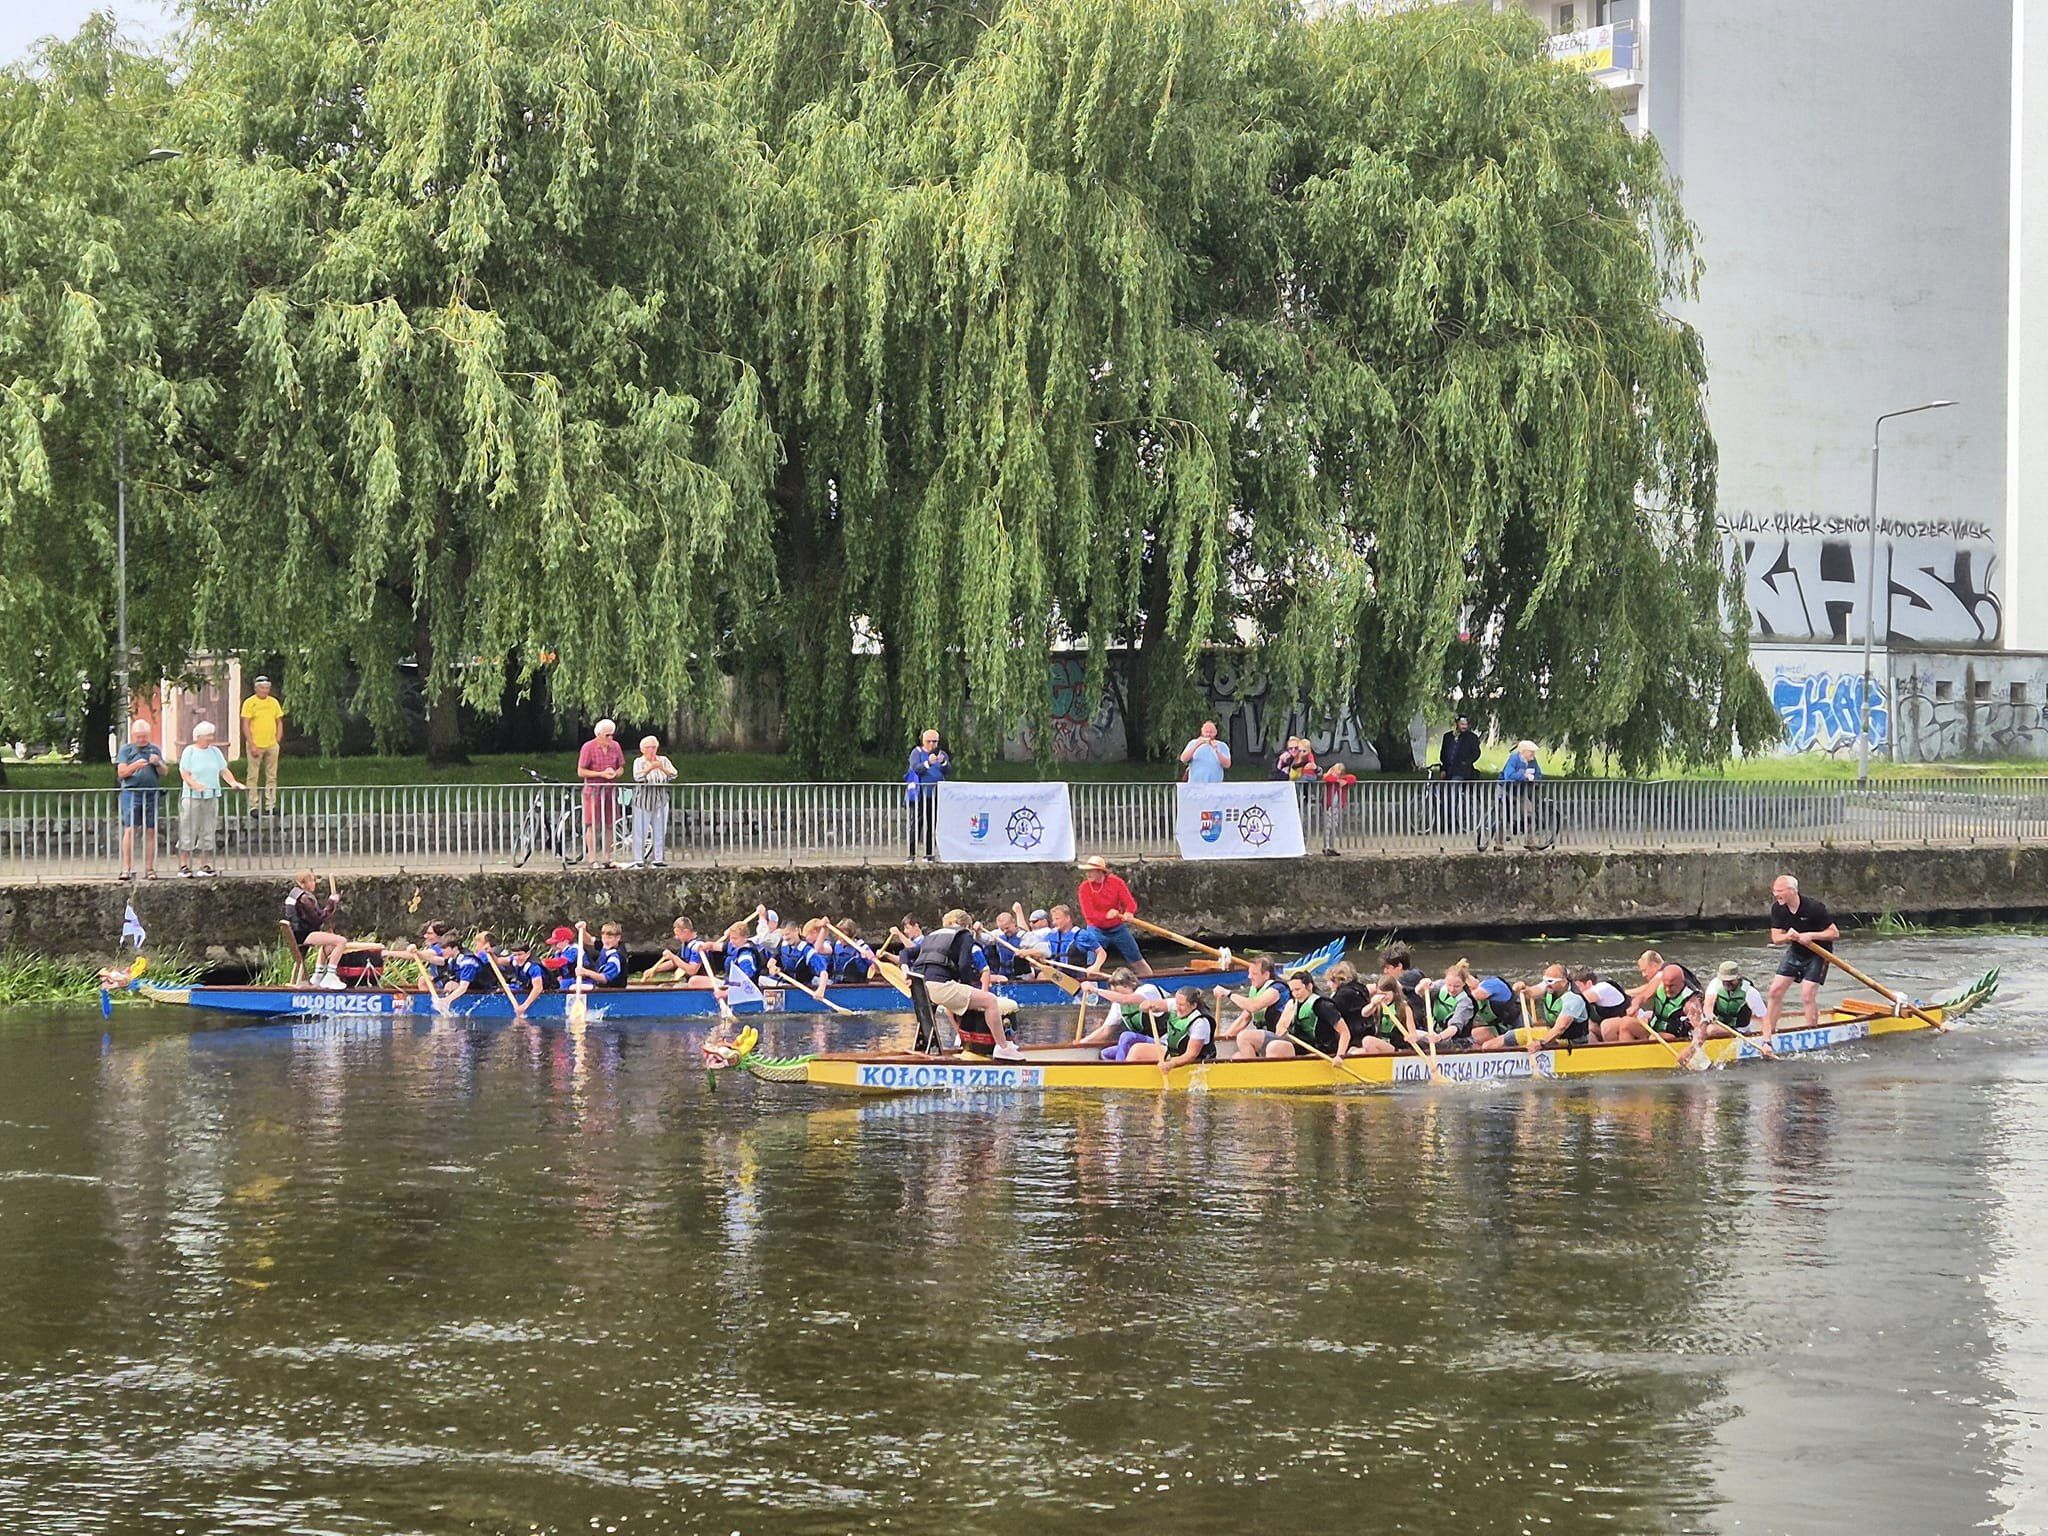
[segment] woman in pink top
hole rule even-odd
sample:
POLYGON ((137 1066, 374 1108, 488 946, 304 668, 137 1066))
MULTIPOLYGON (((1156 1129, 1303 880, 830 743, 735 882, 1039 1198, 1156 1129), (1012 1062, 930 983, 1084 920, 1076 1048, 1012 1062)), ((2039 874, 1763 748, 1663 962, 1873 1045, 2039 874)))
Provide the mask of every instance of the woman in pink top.
POLYGON ((618 809, 617 781, 625 767, 623 752, 615 739, 616 727, 612 719, 600 719, 595 726, 594 737, 580 749, 577 772, 583 783, 584 828, 587 858, 594 867, 611 868, 618 809))

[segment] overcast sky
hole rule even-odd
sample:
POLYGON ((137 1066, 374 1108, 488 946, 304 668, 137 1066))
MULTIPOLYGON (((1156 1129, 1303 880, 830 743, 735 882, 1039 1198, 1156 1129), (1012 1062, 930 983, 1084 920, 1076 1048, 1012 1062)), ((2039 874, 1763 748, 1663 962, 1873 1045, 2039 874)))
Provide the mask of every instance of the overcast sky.
POLYGON ((173 7, 167 0, 0 0, 0 62, 11 63, 20 60, 40 38, 51 35, 73 36, 93 10, 110 9, 119 17, 124 32, 138 40, 153 40, 166 34, 173 23, 173 7))

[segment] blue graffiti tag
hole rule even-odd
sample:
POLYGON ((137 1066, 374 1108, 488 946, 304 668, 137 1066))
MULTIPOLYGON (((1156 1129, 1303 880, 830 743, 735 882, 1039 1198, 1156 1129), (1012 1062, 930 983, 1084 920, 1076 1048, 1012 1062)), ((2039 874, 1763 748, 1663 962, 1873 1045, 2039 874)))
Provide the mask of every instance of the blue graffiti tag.
MULTIPOLYGON (((1772 684, 1772 698, 1784 727, 1787 742, 1794 750, 1832 753, 1854 745, 1858 737, 1860 707, 1863 697, 1863 680, 1860 674, 1840 673, 1793 674, 1779 671, 1772 684)), ((1871 679, 1869 727, 1873 747, 1882 747, 1889 742, 1889 714, 1887 694, 1881 679, 1871 679)))

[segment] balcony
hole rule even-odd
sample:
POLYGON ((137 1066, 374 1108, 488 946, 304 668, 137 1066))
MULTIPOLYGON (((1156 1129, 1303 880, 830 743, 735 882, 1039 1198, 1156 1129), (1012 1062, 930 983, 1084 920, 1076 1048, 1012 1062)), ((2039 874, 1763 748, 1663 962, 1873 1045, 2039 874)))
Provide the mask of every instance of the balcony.
POLYGON ((1595 80, 1613 90, 1624 90, 1643 84, 1636 21, 1624 21, 1555 34, 1547 43, 1547 54, 1553 61, 1584 71, 1595 80))

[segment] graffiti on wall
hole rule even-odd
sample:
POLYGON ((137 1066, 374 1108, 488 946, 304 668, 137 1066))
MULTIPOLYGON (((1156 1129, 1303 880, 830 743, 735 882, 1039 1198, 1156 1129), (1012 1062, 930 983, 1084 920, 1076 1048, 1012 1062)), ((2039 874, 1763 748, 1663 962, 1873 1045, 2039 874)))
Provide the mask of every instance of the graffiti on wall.
MULTIPOLYGON (((1864 692, 1862 673, 1779 668, 1774 673, 1771 685, 1772 699, 1784 728, 1786 745, 1792 750, 1832 755, 1856 747, 1864 692)), ((1873 676, 1869 696, 1869 729, 1873 749, 1882 750, 1890 740, 1890 710, 1883 679, 1873 676)))
MULTIPOLYGON (((1868 519, 1732 514, 1719 518, 1720 531, 1740 552, 1754 633, 1761 638, 1845 642, 1861 639, 1868 519)), ((1880 520, 1876 573, 1881 612, 1875 637, 1916 643, 1995 645, 2002 634, 2002 612, 1996 589, 1997 547, 1990 527, 1966 520, 1880 520)))
MULTIPOLYGON (((1086 660, 1078 656, 1055 656, 1050 660, 1051 718, 1046 728, 1051 736, 1050 756, 1058 762, 1101 762, 1122 760, 1126 755, 1126 735, 1121 714, 1112 695, 1106 691, 1091 699, 1085 687, 1086 660)), ((1041 730, 1035 722, 1024 726, 1005 743, 1004 755, 1015 761, 1035 758, 1041 730)))
MULTIPOLYGON (((1377 770, 1378 758, 1355 716, 1314 718, 1294 697, 1282 694, 1262 668, 1235 653, 1214 653, 1207 659, 1200 682, 1221 736, 1241 763, 1277 756, 1289 736, 1307 736, 1321 761, 1341 760, 1360 773, 1377 770)), ((1055 656, 1050 663, 1052 759, 1063 762, 1123 761, 1127 754, 1126 729, 1113 689, 1091 698, 1085 687, 1086 660, 1078 656, 1055 656)), ((1005 742, 1004 755, 1011 760, 1031 760, 1039 743, 1039 727, 1034 723, 1023 726, 1005 742)))
POLYGON ((1961 757, 2020 757, 2048 755, 2048 702, 2043 702, 2041 663, 2002 663, 1990 659, 1953 666, 1936 659, 1914 665, 1898 683, 1899 755, 1906 761, 1936 761, 1961 757))

